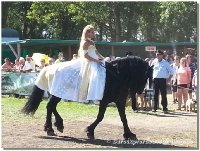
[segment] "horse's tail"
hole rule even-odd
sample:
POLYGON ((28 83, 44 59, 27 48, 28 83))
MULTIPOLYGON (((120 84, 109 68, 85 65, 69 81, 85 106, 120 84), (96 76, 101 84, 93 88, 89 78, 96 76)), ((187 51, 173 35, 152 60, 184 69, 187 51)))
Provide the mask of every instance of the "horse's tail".
POLYGON ((33 115, 36 111, 38 109, 39 105, 42 100, 44 92, 45 91, 39 88, 35 85, 34 84, 33 90, 29 98, 27 103, 25 105, 22 110, 23 113, 29 115, 27 114, 31 114, 33 115))

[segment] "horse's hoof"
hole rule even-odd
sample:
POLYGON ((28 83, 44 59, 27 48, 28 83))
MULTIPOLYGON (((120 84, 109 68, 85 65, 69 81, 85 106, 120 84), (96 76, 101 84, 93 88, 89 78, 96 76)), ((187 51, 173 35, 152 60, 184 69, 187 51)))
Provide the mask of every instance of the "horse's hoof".
POLYGON ((60 126, 59 124, 55 122, 54 124, 57 128, 58 131, 62 133, 63 133, 64 126, 61 124, 60 126))
POLYGON ((50 136, 58 136, 53 132, 55 131, 47 131, 47 135, 50 136))
POLYGON ((130 139, 131 140, 136 140, 137 141, 138 140, 135 134, 131 133, 127 134, 123 134, 124 139, 126 140, 130 139))
POLYGON ((87 137, 90 139, 95 139, 94 135, 94 131, 92 131, 87 128, 86 128, 85 132, 87 133, 87 137))
POLYGON ((87 132, 87 137, 90 139, 95 139, 94 134, 88 133, 87 132))
POLYGON ((63 129, 65 128, 61 128, 57 127, 57 130, 62 133, 63 133, 63 129))
POLYGON ((44 131, 46 131, 48 136, 56 136, 56 134, 54 132, 53 128, 52 128, 45 126, 44 129, 44 131))

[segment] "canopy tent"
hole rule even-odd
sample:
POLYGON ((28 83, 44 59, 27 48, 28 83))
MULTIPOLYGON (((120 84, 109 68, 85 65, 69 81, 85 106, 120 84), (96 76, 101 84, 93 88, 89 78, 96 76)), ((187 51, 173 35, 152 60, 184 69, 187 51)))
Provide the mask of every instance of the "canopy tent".
POLYGON ((1 42, 4 42, 15 41, 19 40, 20 36, 19 32, 17 30, 9 28, 2 28, 1 38, 1 42))
MULTIPOLYGON (((71 57, 72 55, 72 53, 71 46, 74 45, 78 48, 80 41, 78 40, 67 40, 49 39, 28 39, 24 40, 20 40, 7 42, 2 42, 2 50, 10 48, 11 52, 12 51, 16 58, 17 58, 21 56, 21 50, 23 49, 27 49, 27 50, 32 47, 38 47, 36 48, 47 47, 59 47, 64 46, 68 48, 68 56, 71 57)), ((101 46, 107 46, 111 47, 111 54, 114 54, 115 48, 119 46, 157 46, 155 47, 162 46, 169 46, 173 48, 173 47, 180 46, 192 46, 196 47, 198 43, 196 42, 154 42, 110 42, 98 41, 94 44, 101 46)))
MULTIPOLYGON (((113 42, 97 41, 96 44, 99 45, 119 46, 165 46, 184 45, 190 46, 195 45, 197 45, 197 42, 113 42)), ((21 44, 23 46, 37 45, 48 44, 52 45, 57 44, 67 45, 74 44, 78 44, 81 42, 78 40, 67 40, 49 39, 27 39, 25 40, 21 40, 6 42, 2 42, 2 45, 5 46, 10 44, 11 45, 21 44)))

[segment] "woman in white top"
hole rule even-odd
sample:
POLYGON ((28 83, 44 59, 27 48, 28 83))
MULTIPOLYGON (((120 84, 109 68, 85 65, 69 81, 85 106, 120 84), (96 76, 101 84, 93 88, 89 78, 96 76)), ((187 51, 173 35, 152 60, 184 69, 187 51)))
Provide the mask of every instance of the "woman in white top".
POLYGON ((180 65, 180 60, 178 56, 175 56, 174 59, 174 64, 173 62, 170 66, 172 67, 173 73, 173 77, 171 79, 171 87, 173 98, 174 103, 178 102, 177 95, 177 85, 176 74, 178 69, 180 65))
POLYGON ((19 61, 19 59, 15 59, 15 63, 14 67, 15 71, 20 71, 21 67, 19 61))
POLYGON ((94 38, 94 27, 88 24, 83 30, 78 55, 79 53, 79 58, 77 59, 52 65, 44 68, 40 73, 35 83, 40 89, 47 90, 53 95, 62 99, 83 102, 87 102, 90 100, 101 100, 103 97, 105 82, 106 71, 104 67, 106 63, 101 59, 105 59, 97 50, 94 43, 91 39, 94 38))
POLYGON ((25 72, 29 72, 34 70, 34 68, 31 61, 31 57, 26 57, 25 65, 23 67, 23 71, 25 72))
POLYGON ((98 73, 99 64, 102 62, 100 61, 104 59, 104 58, 97 50, 94 43, 91 39, 94 38, 94 27, 90 25, 87 25, 83 30, 83 31, 80 44, 79 53, 80 58, 83 58, 81 74, 80 92, 79 95, 80 99, 87 100, 94 100, 98 99, 98 97, 94 97, 95 99, 93 99, 93 94, 98 96, 98 91, 96 91, 101 84, 97 82, 99 81, 100 82, 98 79, 102 77, 97 78, 100 73, 98 73))

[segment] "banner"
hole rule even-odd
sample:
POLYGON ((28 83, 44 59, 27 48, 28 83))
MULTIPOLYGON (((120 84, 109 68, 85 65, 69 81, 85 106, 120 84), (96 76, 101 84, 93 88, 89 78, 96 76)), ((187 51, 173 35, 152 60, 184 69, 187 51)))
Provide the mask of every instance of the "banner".
POLYGON ((2 72, 1 78, 2 84, 1 89, 1 93, 4 94, 13 94, 26 95, 30 95, 30 94, 32 90, 33 86, 38 74, 37 72, 23 73, 8 72, 4 72, 3 74, 2 72))

